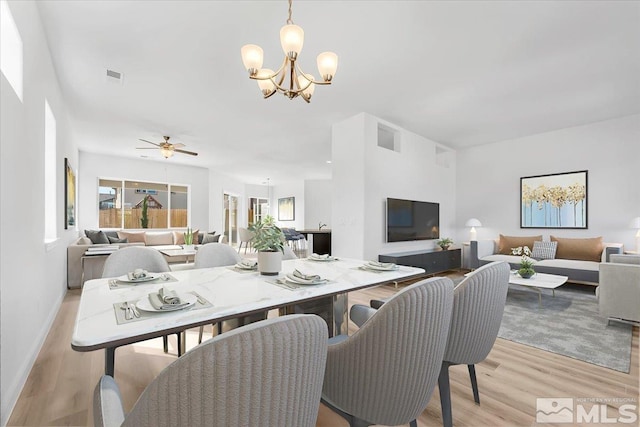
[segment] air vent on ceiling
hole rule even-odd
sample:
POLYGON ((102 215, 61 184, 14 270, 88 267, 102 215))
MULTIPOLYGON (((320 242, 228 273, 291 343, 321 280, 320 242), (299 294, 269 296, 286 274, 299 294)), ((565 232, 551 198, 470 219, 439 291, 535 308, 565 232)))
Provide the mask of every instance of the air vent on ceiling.
POLYGON ((113 83, 122 84, 123 80, 123 73, 108 69, 106 69, 106 80, 109 82, 113 83))

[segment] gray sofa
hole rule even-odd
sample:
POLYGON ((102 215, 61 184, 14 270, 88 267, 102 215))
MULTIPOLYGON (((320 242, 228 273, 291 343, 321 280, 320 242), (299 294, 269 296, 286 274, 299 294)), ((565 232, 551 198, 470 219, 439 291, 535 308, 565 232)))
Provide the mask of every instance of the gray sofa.
MULTIPOLYGON (((609 262, 610 255, 615 254, 621 254, 623 251, 623 245, 619 243, 603 243, 604 248, 599 262, 573 259, 553 258, 555 259, 534 260, 534 268, 536 272, 567 276, 569 282, 581 283, 595 285, 599 284, 599 268, 600 262, 609 262)), ((505 261, 509 263, 512 269, 518 269, 520 265, 521 256, 515 255, 506 255, 498 253, 499 242, 497 240, 482 240, 470 242, 470 267, 474 269, 494 261, 505 261)))
MULTIPOLYGON (((82 287, 83 282, 89 280, 101 277, 106 256, 93 256, 85 257, 84 262, 84 279, 83 276, 83 258, 89 247, 104 246, 108 244, 99 245, 93 244, 88 237, 83 236, 67 247, 67 287, 70 289, 82 287)), ((174 231, 160 230, 137 232, 127 230, 120 233, 120 237, 125 234, 131 235, 135 234, 139 234, 144 241, 140 241, 123 243, 112 243, 120 248, 130 246, 148 246, 159 250, 168 249, 180 249, 182 246, 174 244, 175 240, 174 231)), ((187 261, 186 257, 165 257, 169 263, 184 263, 187 261)), ((228 239, 223 235, 217 235, 208 238, 209 241, 213 240, 220 243, 226 243, 228 239)), ((113 238, 119 238, 118 231, 105 231, 106 235, 113 238)), ((198 233, 198 244, 201 244, 205 238, 205 233, 198 233)), ((181 233, 181 231, 175 231, 175 233, 181 233)))

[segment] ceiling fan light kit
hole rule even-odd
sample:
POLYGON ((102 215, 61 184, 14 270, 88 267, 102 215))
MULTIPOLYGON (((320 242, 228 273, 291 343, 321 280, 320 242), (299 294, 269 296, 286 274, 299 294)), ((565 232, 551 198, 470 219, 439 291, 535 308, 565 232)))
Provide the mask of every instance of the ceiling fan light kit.
POLYGON ((266 68, 262 68, 264 55, 262 48, 258 45, 248 44, 241 48, 241 54, 243 63, 249 74, 250 79, 256 80, 265 99, 278 92, 291 99, 301 96, 308 104, 317 85, 330 85, 337 69, 338 57, 334 52, 324 52, 318 55, 317 60, 318 70, 322 80, 316 81, 314 76, 303 71, 296 62, 301 51, 304 41, 304 32, 302 28, 294 24, 291 18, 291 13, 292 0, 289 1, 287 25, 283 26, 280 31, 280 40, 285 56, 284 60, 280 68, 276 71, 266 68))

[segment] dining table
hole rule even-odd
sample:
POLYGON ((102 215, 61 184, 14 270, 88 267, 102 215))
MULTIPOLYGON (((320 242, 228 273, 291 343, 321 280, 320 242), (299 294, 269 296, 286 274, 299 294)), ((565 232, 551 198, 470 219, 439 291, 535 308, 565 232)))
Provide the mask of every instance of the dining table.
POLYGON ((71 342, 72 349, 81 352, 105 350, 105 374, 114 376, 115 351, 118 347, 174 333, 181 334, 184 347, 184 331, 191 328, 329 297, 341 300, 339 306, 342 313, 336 317, 341 321, 337 333, 347 334, 347 296, 349 292, 365 288, 387 284, 395 284, 424 276, 424 269, 399 265, 387 271, 362 268, 368 262, 364 260, 336 258, 331 257, 327 260, 314 260, 307 258, 283 261, 281 273, 269 277, 253 270, 245 270, 232 266, 174 271, 163 273, 151 274, 147 281, 131 282, 126 277, 93 279, 86 282, 82 291, 71 342), (173 311, 159 310, 149 304, 149 295, 158 293, 160 289, 175 292, 187 306, 173 311), (295 270, 307 276, 317 275, 323 280, 316 284, 294 283, 287 279, 295 270))

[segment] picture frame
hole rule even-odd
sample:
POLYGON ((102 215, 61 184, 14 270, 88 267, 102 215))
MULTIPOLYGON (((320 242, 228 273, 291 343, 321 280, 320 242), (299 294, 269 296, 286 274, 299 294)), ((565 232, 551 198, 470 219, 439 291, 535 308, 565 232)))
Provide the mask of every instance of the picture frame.
POLYGON ((520 228, 578 229, 588 229, 588 170, 524 177, 520 177, 520 228))
POLYGON ((73 169, 67 157, 64 160, 64 174, 65 178, 64 182, 65 204, 65 229, 73 228, 76 224, 76 177, 73 169))
POLYGON ((278 221, 295 221, 295 197, 288 197, 284 198, 278 198, 278 221))

